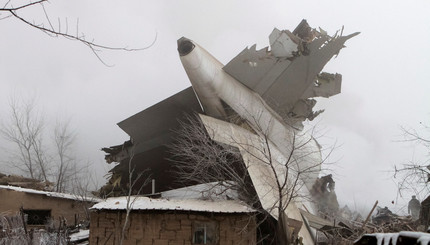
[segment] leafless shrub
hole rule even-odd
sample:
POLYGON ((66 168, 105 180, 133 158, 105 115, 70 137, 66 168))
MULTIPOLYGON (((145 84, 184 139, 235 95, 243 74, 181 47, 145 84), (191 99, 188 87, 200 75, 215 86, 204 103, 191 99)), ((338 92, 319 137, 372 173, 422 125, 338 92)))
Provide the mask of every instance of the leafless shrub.
MULTIPOLYGON (((426 155, 423 160, 412 160, 399 166, 394 165, 394 177, 397 181, 399 193, 401 196, 403 192, 411 192, 417 195, 424 197, 428 196, 430 192, 430 187, 428 184, 430 180, 430 160, 429 155, 426 155)), ((421 131, 416 131, 418 130, 412 128, 402 127, 401 128, 403 139, 397 141, 399 142, 404 143, 411 143, 416 144, 425 148, 430 155, 430 128, 430 127, 423 123, 420 123, 422 127, 421 126, 421 131)))

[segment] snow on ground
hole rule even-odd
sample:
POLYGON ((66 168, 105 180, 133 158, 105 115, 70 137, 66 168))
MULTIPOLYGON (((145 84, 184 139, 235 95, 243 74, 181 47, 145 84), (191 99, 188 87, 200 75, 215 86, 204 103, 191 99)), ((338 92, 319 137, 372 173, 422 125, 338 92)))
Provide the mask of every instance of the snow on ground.
POLYGON ((89 237, 89 230, 80 230, 79 232, 75 233, 69 235, 70 239, 70 242, 75 242, 80 241, 86 239, 90 238, 89 237))

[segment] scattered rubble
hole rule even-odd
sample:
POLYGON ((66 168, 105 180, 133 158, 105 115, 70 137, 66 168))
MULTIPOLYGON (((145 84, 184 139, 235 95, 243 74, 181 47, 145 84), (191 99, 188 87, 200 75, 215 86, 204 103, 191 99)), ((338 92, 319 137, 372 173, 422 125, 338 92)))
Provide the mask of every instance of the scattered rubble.
MULTIPOLYGON (((390 244, 396 244, 394 243, 389 243, 389 239, 396 236, 402 236, 406 234, 417 233, 419 231, 423 231, 418 222, 413 220, 411 216, 402 216, 395 214, 386 207, 378 207, 375 205, 377 212, 367 222, 367 219, 363 221, 362 217, 356 212, 352 211, 346 206, 338 211, 337 215, 330 217, 325 214, 322 214, 331 225, 330 227, 321 227, 317 228, 319 236, 317 244, 390 244), (378 241, 384 241, 387 243, 375 243, 378 241)), ((398 244, 411 244, 409 243, 400 243, 400 239, 398 244)))
POLYGON ((379 207, 377 201, 365 221, 359 212, 350 210, 346 205, 342 208, 339 207, 335 191, 335 183, 330 174, 317 179, 311 189, 311 193, 317 204, 320 217, 312 216, 308 213, 302 213, 308 221, 310 226, 317 230, 317 244, 397 244, 411 244, 410 241, 414 241, 413 245, 417 241, 430 241, 430 234, 426 233, 418 233, 426 230, 424 227, 428 227, 428 209, 429 205, 424 201, 421 205, 421 212, 416 211, 417 207, 420 207, 418 200, 413 198, 409 208, 415 211, 409 210, 411 214, 421 213, 419 221, 411 215, 405 216, 398 215, 394 213, 387 207, 379 207), (376 210, 376 214, 372 216, 373 211, 376 210))

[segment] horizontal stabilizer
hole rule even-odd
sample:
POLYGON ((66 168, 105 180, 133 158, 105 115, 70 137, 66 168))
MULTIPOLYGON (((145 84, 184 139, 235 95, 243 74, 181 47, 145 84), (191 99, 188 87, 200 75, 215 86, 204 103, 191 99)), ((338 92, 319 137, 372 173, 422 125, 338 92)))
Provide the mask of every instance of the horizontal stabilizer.
POLYGON ((247 87, 259 94, 271 107, 281 115, 287 115, 292 112, 296 103, 301 99, 305 99, 315 97, 329 97, 340 93, 341 87, 341 74, 335 74, 321 73, 326 63, 344 47, 344 43, 350 38, 360 33, 356 33, 346 36, 329 36, 325 33, 320 33, 304 24, 308 27, 306 28, 299 28, 310 33, 279 31, 276 27, 270 36, 271 51, 267 47, 256 51, 256 45, 245 49, 225 66, 224 65, 223 70, 247 87))

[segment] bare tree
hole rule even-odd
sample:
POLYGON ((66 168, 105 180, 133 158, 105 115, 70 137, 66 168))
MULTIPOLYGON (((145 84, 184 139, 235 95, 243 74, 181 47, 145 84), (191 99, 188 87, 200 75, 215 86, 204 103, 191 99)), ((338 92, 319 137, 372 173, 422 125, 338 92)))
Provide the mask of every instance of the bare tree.
POLYGON ((320 149, 313 149, 307 146, 315 141, 312 137, 304 138, 294 131, 290 144, 291 149, 288 156, 282 159, 268 138, 268 133, 262 128, 255 125, 251 128, 244 120, 234 120, 236 124, 242 125, 242 129, 249 130, 253 137, 244 141, 234 137, 227 138, 228 144, 213 141, 215 130, 202 123, 198 118, 189 118, 188 121, 182 123, 181 129, 178 133, 179 137, 171 147, 171 151, 174 156, 173 161, 177 162, 179 175, 182 181, 201 183, 218 182, 226 187, 238 191, 240 198, 260 212, 260 224, 273 214, 277 214, 278 218, 275 241, 278 244, 292 244, 297 237, 297 234, 290 234, 288 227, 288 217, 284 215, 287 208, 291 203, 300 199, 310 198, 301 190, 305 184, 303 180, 312 173, 319 171, 322 163, 325 159, 314 162, 306 167, 300 166, 305 158, 313 154, 319 154, 320 149), (271 206, 263 208, 262 200, 257 197, 254 185, 259 184, 252 182, 249 172, 250 168, 255 168, 252 163, 259 162, 258 170, 263 182, 268 181, 276 200, 271 206))
POLYGON ((132 166, 132 162, 134 155, 134 146, 132 146, 129 152, 128 169, 127 189, 126 202, 126 210, 124 224, 123 223, 119 244, 122 245, 124 242, 126 232, 129 228, 129 219, 130 213, 133 209, 133 206, 138 196, 142 190, 144 186, 145 186, 149 183, 150 177, 148 176, 141 185, 137 188, 136 185, 143 177, 146 171, 141 172, 137 174, 135 170, 135 166, 136 165, 132 166), (134 188, 138 190, 134 193, 133 193, 134 188))
POLYGON ((243 164, 237 164, 242 162, 242 158, 238 149, 231 146, 219 144, 213 141, 210 136, 206 131, 201 121, 196 117, 189 117, 187 121, 181 122, 180 130, 178 133, 179 137, 176 139, 175 143, 170 146, 170 150, 174 155, 173 161, 180 163, 176 165, 179 181, 189 183, 201 183, 220 182, 220 184, 225 185, 230 189, 237 191, 241 194, 245 200, 255 196, 253 191, 248 188, 249 175, 247 173, 247 167, 243 164), (223 182, 227 180, 233 180, 237 183, 229 182, 223 182))
POLYGON ((44 180, 42 181, 48 181, 48 174, 49 176, 48 170, 50 162, 49 157, 46 152, 45 146, 43 142, 44 138, 42 132, 39 136, 38 134, 37 137, 33 137, 32 139, 33 143, 33 148, 35 159, 35 160, 40 171, 39 175, 41 176, 37 178, 44 180))
POLYGON ((20 100, 15 97, 11 97, 9 104, 9 116, 7 117, 8 121, 1 124, 0 133, 3 138, 16 146, 17 150, 11 152, 11 157, 9 161, 9 165, 15 167, 28 174, 32 178, 36 178, 41 180, 48 181, 48 175, 47 171, 48 165, 48 160, 44 150, 43 139, 44 122, 42 114, 37 111, 35 107, 35 99, 24 100, 20 100))
MULTIPOLYGON (((422 160, 412 160, 399 166, 394 166, 394 178, 398 180, 398 189, 400 194, 405 191, 411 191, 424 197, 430 195, 430 158, 427 154, 422 160)), ((420 123, 421 125, 421 129, 419 132, 417 129, 409 128, 402 126, 401 129, 403 135, 403 139, 398 142, 416 144, 425 148, 428 155, 430 152, 430 127, 424 123, 420 123)))
POLYGON ((15 96, 10 98, 9 108, 9 112, 1 123, 0 136, 13 146, 8 152, 9 156, 8 165, 17 169, 23 174, 31 178, 47 182, 52 182, 55 191, 60 192, 68 192, 73 190, 73 185, 77 183, 75 180, 80 178, 82 173, 88 168, 88 164, 84 164, 76 158, 74 150, 74 143, 77 135, 70 128, 70 120, 63 122, 57 121, 55 126, 45 123, 43 112, 37 110, 37 104, 35 98, 25 99, 19 98, 15 96))
MULTIPOLYGON (((95 179, 92 175, 90 171, 86 171, 79 175, 79 178, 74 178, 69 181, 74 182, 71 184, 72 188, 71 192, 75 195, 85 213, 85 218, 88 223, 85 225, 88 225, 90 220, 90 210, 89 210, 92 205, 101 199, 95 196, 96 191, 98 188, 98 184, 95 179)), ((88 170, 88 168, 84 169, 88 170)))
POLYGON ((73 132, 70 131, 70 121, 63 123, 57 122, 54 131, 54 136, 55 160, 55 172, 53 175, 55 179, 55 190, 58 192, 63 192, 66 190, 66 186, 74 176, 75 176, 80 172, 76 168, 76 164, 73 154, 72 149, 76 136, 73 132))
POLYGON ((71 33, 72 27, 69 27, 69 24, 67 20, 62 23, 58 18, 58 23, 54 23, 51 19, 45 7, 49 2, 48 0, 31 1, 25 4, 19 2, 14 7, 14 0, 7 0, 5 4, 0 9, 0 20, 8 18, 15 18, 24 24, 41 31, 52 37, 62 37, 71 40, 77 41, 88 47, 102 63, 108 66, 98 54, 102 50, 138 51, 148 49, 154 44, 157 38, 156 34, 154 40, 149 46, 141 48, 116 47, 107 45, 103 45, 92 40, 88 40, 85 36, 85 34, 79 32, 79 20, 76 21, 76 26, 73 34, 71 33), (21 11, 31 8, 40 8, 40 15, 45 17, 45 22, 36 23, 22 15, 21 11))

